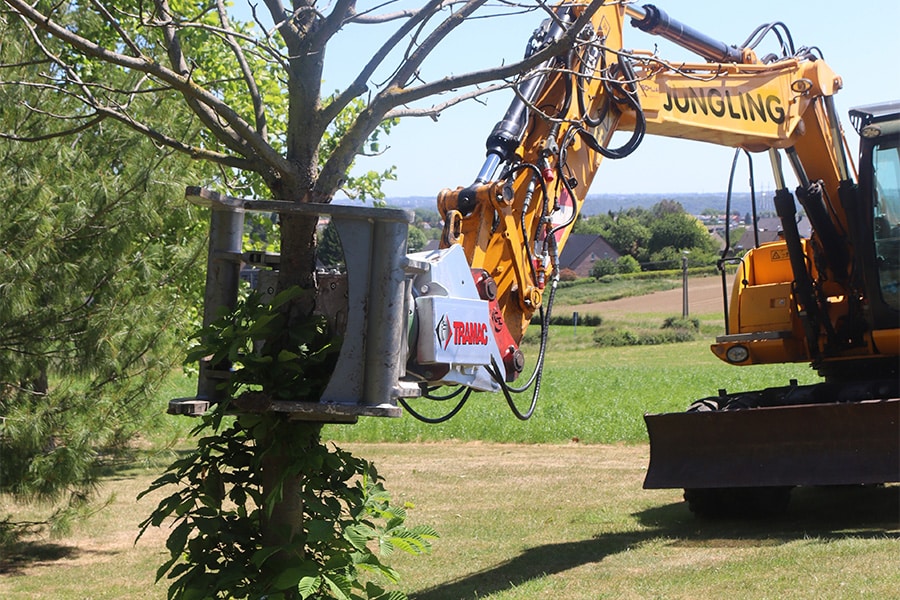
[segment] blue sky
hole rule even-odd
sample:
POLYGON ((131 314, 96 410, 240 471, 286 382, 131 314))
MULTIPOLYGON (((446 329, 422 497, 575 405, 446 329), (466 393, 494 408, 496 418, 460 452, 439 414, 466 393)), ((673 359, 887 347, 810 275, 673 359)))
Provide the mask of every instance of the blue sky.
MULTIPOLYGON (((686 0, 659 0, 655 4, 674 18, 712 37, 734 45, 743 42, 758 24, 781 20, 790 30, 796 46, 817 46, 833 70, 843 78, 844 89, 836 95, 836 102, 852 151, 856 153, 856 136, 845 115, 854 106, 900 98, 900 2, 884 0, 851 3, 825 0, 755 0, 751 2, 701 2, 686 0)), ((511 96, 506 92, 487 97, 482 103, 468 102, 445 111, 437 121, 419 118, 402 120, 386 140, 388 148, 380 157, 358 159, 357 170, 381 170, 394 164, 398 180, 384 184, 387 197, 434 196, 443 188, 471 184, 484 158, 484 139, 505 110, 511 96)), ((707 144, 647 136, 634 155, 618 161, 604 160, 590 193, 724 192, 734 150, 707 144)), ((540 14, 465 22, 423 66, 423 75, 429 79, 518 60, 533 29, 541 22, 540 14)), ((326 54, 325 90, 343 87, 396 25, 375 27, 351 26, 339 33, 326 54)), ((661 57, 674 60, 693 60, 692 54, 626 25, 626 48, 653 50, 658 45, 661 57)), ((772 189, 766 156, 762 154, 753 159, 758 189, 772 189)), ((245 0, 235 0, 235 12, 242 17, 245 0)), ((739 173, 739 191, 747 175, 739 173)), ((360 10, 375 4, 359 3, 360 10)))

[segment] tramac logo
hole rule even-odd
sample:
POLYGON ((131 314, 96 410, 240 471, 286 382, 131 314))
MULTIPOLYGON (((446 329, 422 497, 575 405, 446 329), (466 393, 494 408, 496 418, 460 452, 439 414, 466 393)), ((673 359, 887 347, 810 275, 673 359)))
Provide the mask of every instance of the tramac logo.
POLYGON ((446 313, 438 323, 435 330, 436 335, 443 349, 447 349, 451 343, 457 346, 466 345, 478 345, 487 346, 489 342, 487 331, 489 329, 485 323, 474 321, 452 321, 446 313))

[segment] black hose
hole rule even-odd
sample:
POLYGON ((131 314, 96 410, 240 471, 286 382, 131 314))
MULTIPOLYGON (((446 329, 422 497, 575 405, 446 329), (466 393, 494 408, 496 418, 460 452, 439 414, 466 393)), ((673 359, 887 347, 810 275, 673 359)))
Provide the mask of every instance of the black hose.
POLYGON ((612 99, 618 104, 623 104, 635 112, 635 125, 631 136, 627 142, 618 148, 611 148, 605 147, 598 141, 594 135, 579 125, 571 127, 570 131, 574 130, 591 149, 610 159, 620 159, 628 156, 635 151, 642 141, 646 132, 646 119, 637 96, 636 75, 630 60, 623 56, 618 65, 624 80, 620 81, 616 79, 612 81, 604 79, 607 97, 612 99))
POLYGON ((541 378, 548 345, 550 318, 556 290, 556 286, 552 286, 547 302, 547 310, 545 314, 543 307, 540 309, 541 321, 541 336, 538 355, 535 367, 526 384, 517 387, 506 384, 509 391, 515 393, 522 393, 528 390, 536 380, 539 382, 541 378))
POLYGON ((416 411, 401 397, 399 401, 403 408, 411 415, 418 420, 430 424, 439 424, 447 421, 457 414, 462 408, 471 395, 472 388, 461 388, 459 389, 466 389, 465 393, 462 398, 450 412, 440 417, 433 418, 424 416, 416 411))
POLYGON ((540 384, 540 379, 537 381, 529 409, 523 413, 519 410, 511 396, 509 388, 501 375, 495 360, 492 357, 492 367, 487 369, 490 374, 499 385, 513 414, 520 420, 524 421, 530 419, 534 412, 536 405, 540 384))
POLYGON ((754 30, 741 46, 742 48, 755 49, 761 42, 766 35, 771 32, 776 36, 784 57, 795 57, 796 51, 790 30, 783 22, 773 22, 761 25, 754 30))
POLYGON ((430 391, 444 386, 438 386, 426 389, 422 396, 424 398, 437 401, 445 401, 453 398, 465 391, 466 387, 459 384, 451 393, 442 396, 434 395, 430 391))

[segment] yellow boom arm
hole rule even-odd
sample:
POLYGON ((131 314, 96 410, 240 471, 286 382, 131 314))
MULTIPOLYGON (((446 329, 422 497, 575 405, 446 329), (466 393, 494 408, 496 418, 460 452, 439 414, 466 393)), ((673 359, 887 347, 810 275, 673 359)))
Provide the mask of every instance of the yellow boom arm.
MULTIPOLYGON (((783 288, 765 300, 789 307, 775 339, 757 340, 766 352, 750 353, 741 363, 813 360, 840 338, 833 323, 847 317, 860 293, 851 275, 852 249, 844 236, 850 225, 844 209, 846 189, 855 185, 831 98, 841 87, 841 79, 822 61, 806 50, 776 59, 760 60, 751 49, 726 46, 672 20, 656 7, 608 3, 595 10, 570 52, 522 76, 516 99, 489 137, 486 162, 472 186, 442 191, 437 202, 445 223, 443 246, 461 245, 472 268, 486 271, 497 284, 497 300, 513 340, 520 341, 533 314, 543 305, 546 286, 553 286, 559 271, 558 258, 603 158, 626 157, 646 134, 689 139, 758 152, 769 151, 788 220, 794 199, 785 188, 779 149, 784 150, 803 190, 799 198, 815 227, 811 241, 787 240, 781 255, 794 257, 785 280, 782 270, 764 275, 765 261, 748 258, 763 282, 777 276, 783 288), (664 36, 700 54, 707 62, 673 64, 645 51, 624 51, 623 24, 629 16, 636 27, 664 36), (631 131, 631 137, 619 148, 609 147, 615 131, 631 131), (797 268, 807 273, 798 284, 797 268)), ((532 39, 532 49, 554 39, 585 14, 586 5, 563 3, 532 39)), ((748 334, 771 324, 733 314, 728 323, 744 337, 722 340, 714 349, 724 360, 730 346, 754 341, 748 334)), ((751 305, 739 297, 747 285, 736 287, 732 308, 738 311, 751 305)), ((867 333, 853 333, 852 346, 870 346, 867 333)), ((763 300, 758 289, 747 294, 763 300)), ((658 167, 647 165, 648 177, 658 167)))

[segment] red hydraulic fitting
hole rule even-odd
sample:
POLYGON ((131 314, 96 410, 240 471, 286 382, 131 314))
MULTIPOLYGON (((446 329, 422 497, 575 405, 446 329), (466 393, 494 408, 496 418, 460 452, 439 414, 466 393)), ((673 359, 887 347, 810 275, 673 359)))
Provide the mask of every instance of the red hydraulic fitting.
POLYGON ((548 183, 553 181, 555 178, 555 171, 549 166, 542 169, 541 172, 544 181, 548 183))

